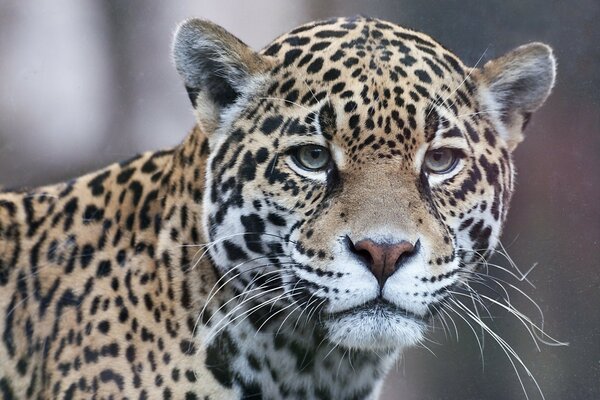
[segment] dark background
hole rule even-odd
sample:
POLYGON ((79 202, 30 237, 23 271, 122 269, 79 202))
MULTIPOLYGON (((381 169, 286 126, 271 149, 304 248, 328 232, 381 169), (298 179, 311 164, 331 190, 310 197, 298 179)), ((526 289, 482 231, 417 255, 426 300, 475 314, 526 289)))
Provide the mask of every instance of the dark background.
MULTIPOLYGON (((528 41, 543 41, 554 47, 558 62, 557 87, 545 106, 535 114, 527 130, 527 138, 514 153, 519 174, 517 188, 503 239, 509 254, 523 272, 538 264, 528 277, 536 288, 512 278, 512 282, 532 296, 543 310, 547 333, 570 344, 566 347, 540 346, 541 353, 518 320, 499 307, 489 307, 494 320, 486 320, 501 337, 511 344, 538 381, 547 399, 600 399, 600 279, 599 266, 600 230, 600 5, 599 0, 559 1, 528 0, 478 1, 391 0, 347 1, 189 1, 172 3, 153 1, 102 1, 58 0, 50 2, 28 2, 0 0, 0 186, 31 186, 67 179, 125 158, 137 152, 171 146, 180 142, 194 122, 188 101, 169 58, 170 39, 177 23, 187 17, 200 16, 221 24, 258 50, 279 34, 309 20, 332 16, 361 14, 383 18, 428 33, 459 55, 468 64, 473 65, 485 51, 484 62, 528 41)), ((386 384, 383 399, 513 399, 526 398, 509 361, 490 336, 486 334, 483 362, 473 332, 457 319, 458 333, 445 336, 440 329, 430 335, 429 349, 409 349, 386 384)), ((539 322, 535 308, 513 290, 512 304, 539 322)), ((541 398, 523 368, 518 368, 530 399, 541 398)), ((510 269, 502 256, 492 261, 510 269)), ((495 267, 489 273, 501 276, 495 267)))

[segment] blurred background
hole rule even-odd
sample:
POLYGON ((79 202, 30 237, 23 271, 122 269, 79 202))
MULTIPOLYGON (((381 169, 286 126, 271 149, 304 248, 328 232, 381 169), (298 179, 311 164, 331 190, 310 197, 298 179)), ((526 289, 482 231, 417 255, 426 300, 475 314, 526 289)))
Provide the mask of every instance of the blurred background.
MULTIPOLYGON (((472 66, 485 51, 484 62, 528 41, 543 41, 554 47, 559 62, 557 87, 546 105, 535 114, 527 130, 527 139, 515 152, 519 180, 502 243, 523 273, 536 266, 526 277, 535 287, 504 274, 496 267, 489 268, 492 275, 509 281, 530 294, 544 313, 547 333, 570 344, 566 347, 540 346, 540 352, 520 322, 500 307, 489 305, 491 317, 484 320, 512 346, 539 383, 547 399, 600 399, 600 158, 600 0, 556 1, 541 0, 463 1, 409 0, 284 1, 278 0, 165 2, 141 0, 129 1, 56 0, 43 2, 0 0, 0 187, 24 187, 59 181, 90 171, 142 151, 172 146, 180 142, 193 124, 190 104, 170 60, 170 40, 178 22, 195 15, 217 22, 258 50, 279 34, 311 19, 360 14, 383 18, 428 33, 472 66)), ((450 334, 444 334, 439 322, 426 347, 409 350, 387 380, 383 399, 518 399, 526 397, 509 359, 487 334, 484 338, 483 360, 473 331, 456 317, 458 338, 450 322, 450 334)), ((535 307, 513 289, 510 296, 513 305, 541 323, 535 307)), ((541 398, 523 367, 516 365, 526 391, 531 399, 541 398)), ((512 268, 503 256, 491 260, 503 268, 512 268)))

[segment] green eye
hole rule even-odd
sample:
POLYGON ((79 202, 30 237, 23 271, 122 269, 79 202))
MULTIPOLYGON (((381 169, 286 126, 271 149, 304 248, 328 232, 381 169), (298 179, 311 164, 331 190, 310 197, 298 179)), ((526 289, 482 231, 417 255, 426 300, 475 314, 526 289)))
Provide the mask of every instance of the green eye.
POLYGON ((293 156, 294 160, 300 167, 309 171, 317 171, 325 169, 329 165, 331 158, 330 152, 327 148, 317 145, 304 145, 295 149, 293 156))
POLYGON ((424 168, 429 172, 437 174, 442 174, 450 172, 456 165, 459 159, 457 151, 453 149, 449 148, 441 148, 437 149, 431 150, 425 154, 424 163, 424 168))

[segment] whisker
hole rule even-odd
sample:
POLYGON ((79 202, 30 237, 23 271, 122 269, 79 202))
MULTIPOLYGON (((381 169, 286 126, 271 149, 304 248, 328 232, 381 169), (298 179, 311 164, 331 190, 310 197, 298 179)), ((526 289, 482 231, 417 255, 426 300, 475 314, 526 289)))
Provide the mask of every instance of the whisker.
MULTIPOLYGON (((446 305, 450 311, 451 311, 458 315, 467 325, 470 328, 474 335, 478 344, 479 349, 480 351, 480 355, 482 362, 482 369, 486 368, 485 367, 485 362, 483 350, 484 346, 483 345, 483 334, 481 339, 480 341, 479 336, 470 322, 456 310, 452 307, 452 305, 447 302, 446 301, 446 305)), ((482 329, 481 327, 482 331, 483 333, 483 327, 482 329)))
MULTIPOLYGON (((247 310, 231 319, 228 318, 236 312, 252 299, 259 297, 264 294, 270 292, 277 290, 281 290, 281 288, 274 288, 276 289, 271 289, 254 296, 246 302, 242 303, 237 306, 218 322, 214 327, 218 327, 222 322, 226 320, 228 322, 220 328, 214 333, 208 336, 211 339, 206 341, 209 342, 219 334, 223 330, 233 323, 235 321, 241 318, 241 320, 235 325, 238 326, 242 322, 250 315, 255 311, 265 306, 276 302, 280 300, 285 296, 288 296, 293 293, 285 292, 278 296, 272 299, 270 299, 247 310)), ((298 289, 299 291, 304 289, 303 287, 298 289)))
POLYGON ((483 328, 500 346, 500 347, 507 356, 507 358, 512 365, 526 398, 530 399, 523 381, 519 372, 514 362, 515 360, 519 364, 531 379, 535 385, 543 400, 545 400, 545 397, 535 377, 534 376, 511 346, 503 339, 498 335, 486 324, 482 321, 470 310, 461 303, 451 298, 450 300, 459 308, 466 312, 466 315, 483 328))
MULTIPOLYGON (((230 274, 234 272, 239 268, 249 262, 257 261, 258 260, 271 257, 271 255, 267 255, 244 261, 245 262, 240 263, 233 267, 223 274, 221 276, 215 283, 209 292, 203 308, 200 313, 202 316, 210 302, 222 288, 234 279, 240 275, 236 275, 230 278, 228 278, 226 282, 218 286, 221 282, 224 279, 230 274)), ((266 268, 265 264, 260 266, 253 268, 255 269, 266 268)), ((254 269, 250 269, 246 271, 249 272, 254 269)))
POLYGON ((260 277, 264 277, 270 275, 276 275, 274 278, 270 278, 261 285, 255 288, 250 289, 249 287, 254 280, 249 283, 244 290, 240 293, 234 296, 222 305, 216 310, 212 314, 210 318, 203 324, 209 324, 213 318, 218 312, 227 307, 227 305, 241 298, 242 302, 246 300, 247 296, 252 292, 261 291, 270 283, 277 280, 279 278, 282 271, 277 270, 275 271, 271 271, 267 273, 260 276, 260 277))
MULTIPOLYGON (((302 302, 294 301, 293 302, 281 309, 275 312, 268 317, 258 328, 255 334, 255 337, 259 333, 262 327, 267 324, 269 320, 270 320, 280 313, 285 311, 297 304, 300 303, 299 308, 302 304, 301 303, 302 302)), ((284 320, 284 323, 290 315, 291 316, 294 310, 293 309, 292 313, 288 313, 288 314, 284 320)), ((271 309, 271 311, 273 306, 272 304, 271 309)), ((279 331, 278 329, 277 334, 279 331)))

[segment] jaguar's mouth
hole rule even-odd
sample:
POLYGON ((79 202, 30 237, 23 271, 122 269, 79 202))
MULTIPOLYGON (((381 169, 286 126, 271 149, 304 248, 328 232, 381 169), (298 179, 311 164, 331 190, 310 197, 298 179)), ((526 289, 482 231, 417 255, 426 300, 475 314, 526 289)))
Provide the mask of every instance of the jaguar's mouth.
POLYGON ((359 306, 353 307, 349 309, 328 314, 330 317, 337 318, 343 318, 349 316, 356 316, 369 317, 369 316, 381 318, 392 317, 397 317, 399 316, 419 322, 426 322, 429 315, 419 315, 411 312, 388 301, 381 297, 377 297, 359 306))
POLYGON ((393 304, 381 298, 376 298, 358 306, 346 310, 328 314, 322 322, 328 333, 328 337, 331 342, 348 348, 368 350, 400 349, 405 346, 413 345, 422 339, 427 329, 426 316, 420 316, 393 304))

